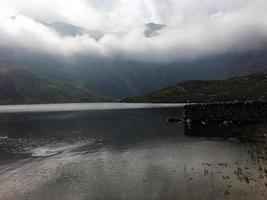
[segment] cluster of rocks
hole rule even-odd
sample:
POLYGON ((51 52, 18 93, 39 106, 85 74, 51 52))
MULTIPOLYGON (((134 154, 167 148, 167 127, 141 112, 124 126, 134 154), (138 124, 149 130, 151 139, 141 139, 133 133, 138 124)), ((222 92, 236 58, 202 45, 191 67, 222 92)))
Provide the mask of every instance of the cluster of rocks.
POLYGON ((227 137, 235 137, 261 140, 267 137, 267 101, 248 101, 242 102, 236 101, 234 102, 220 103, 200 104, 196 104, 186 105, 184 108, 184 112, 185 134, 192 136, 204 136, 227 137))

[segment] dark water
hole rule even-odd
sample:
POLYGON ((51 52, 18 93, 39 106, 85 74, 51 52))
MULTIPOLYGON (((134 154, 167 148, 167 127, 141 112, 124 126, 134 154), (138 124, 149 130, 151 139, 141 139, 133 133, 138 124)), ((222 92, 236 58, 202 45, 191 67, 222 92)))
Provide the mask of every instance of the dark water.
POLYGON ((244 143, 234 140, 225 140, 201 138, 191 138, 184 136, 183 124, 167 123, 166 119, 172 117, 182 117, 183 108, 177 105, 119 104, 63 104, 59 105, 47 105, 7 107, 0 107, 0 111, 5 113, 0 114, 0 200, 19 199, 45 200, 56 199, 69 200, 119 199, 123 200, 170 199, 266 199, 267 176, 266 163, 260 151, 252 144, 244 143))

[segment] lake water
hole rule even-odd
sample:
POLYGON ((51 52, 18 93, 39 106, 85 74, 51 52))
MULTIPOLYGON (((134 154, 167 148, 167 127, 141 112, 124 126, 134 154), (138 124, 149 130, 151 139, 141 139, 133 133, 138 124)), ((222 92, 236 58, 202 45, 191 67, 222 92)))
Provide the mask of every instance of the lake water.
POLYGON ((195 199, 249 199, 266 200, 267 194, 267 164, 260 148, 250 143, 243 143, 236 140, 230 140, 199 138, 192 138, 184 136, 184 129, 182 124, 170 123, 165 120, 172 117, 180 118, 183 114, 183 106, 178 104, 132 104, 108 103, 96 104, 63 104, 20 106, 0 106, 0 200, 96 200, 152 200, 195 199))

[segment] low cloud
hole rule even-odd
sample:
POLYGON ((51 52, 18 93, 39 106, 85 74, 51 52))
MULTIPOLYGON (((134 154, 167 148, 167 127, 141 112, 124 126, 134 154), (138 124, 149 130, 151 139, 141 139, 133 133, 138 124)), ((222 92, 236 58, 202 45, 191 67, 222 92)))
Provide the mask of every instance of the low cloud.
POLYGON ((24 49, 63 56, 74 56, 78 54, 105 57, 120 57, 133 60, 152 62, 170 62, 188 59, 193 59, 209 55, 257 49, 266 47, 267 35, 266 9, 267 5, 266 0, 237 0, 233 1, 227 0, 212 1, 208 0, 168 0, 164 1, 158 0, 106 0, 102 1, 94 0, 78 0, 74 1, 52 0, 29 0, 26 5, 20 0, 2 0, 0 11, 0 46, 24 49), (51 27, 39 21, 50 23, 57 21, 61 21, 89 29, 95 29, 102 30, 106 33, 101 39, 97 40, 86 33, 74 36, 63 36, 51 27), (168 25, 152 37, 146 37, 144 24, 151 22, 168 25))

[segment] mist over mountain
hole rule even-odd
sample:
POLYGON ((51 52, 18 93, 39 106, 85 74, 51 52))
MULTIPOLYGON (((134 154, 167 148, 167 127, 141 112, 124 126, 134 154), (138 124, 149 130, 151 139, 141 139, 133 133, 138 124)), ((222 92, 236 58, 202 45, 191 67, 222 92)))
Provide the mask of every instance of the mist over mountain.
POLYGON ((168 0, 163 3, 157 0, 150 0, 146 1, 140 0, 135 1, 127 0, 108 0, 98 3, 94 0, 79 0, 66 3, 62 0, 48 0, 44 3, 38 0, 29 0, 27 5, 15 0, 3 0, 0 9, 0 46, 18 48, 28 51, 46 53, 66 57, 76 56, 81 54, 101 58, 121 58, 137 62, 147 62, 166 63, 195 60, 209 56, 231 53, 239 53, 247 51, 265 49, 267 36, 266 11, 266 1, 262 0, 249 1, 245 0, 230 1, 226 0, 213 1, 205 0, 200 3, 195 0, 168 0), (39 21, 52 25, 47 26, 39 21))
POLYGON ((145 36, 148 37, 156 36, 160 33, 157 32, 164 28, 167 26, 162 24, 149 23, 144 26, 146 26, 145 31, 145 36))
POLYGON ((58 21, 56 22, 54 22, 51 24, 48 25, 63 36, 69 36, 73 37, 77 36, 88 35, 93 38, 97 40, 101 39, 105 34, 105 33, 99 30, 89 30, 73 25, 58 21))
MULTIPOLYGON (((117 0, 100 2, 80 0, 66 4, 63 0, 52 1, 48 0, 44 5, 37 0, 30 0, 31 4, 22 4, 17 0, 3 1, 0 10, 0 68, 6 69, 12 65, 13 69, 7 74, 13 74, 17 69, 21 75, 31 73, 31 80, 37 80, 45 84, 52 84, 55 88, 60 83, 68 88, 83 88, 81 95, 88 96, 87 101, 104 101, 108 99, 118 100, 125 97, 148 93, 181 81, 199 79, 203 80, 214 79, 223 79, 255 73, 266 72, 267 65, 267 25, 264 19, 267 17, 265 10, 266 2, 262 0, 250 1, 241 0, 235 1, 221 0, 214 2, 208 0, 198 3, 194 0, 184 1, 169 0, 164 3, 156 0, 143 1, 117 0)), ((9 84, 10 77, 2 80, 0 90, 7 91, 3 85, 9 84)), ((65 99, 73 93, 70 89, 65 95, 65 99)))
POLYGON ((136 62, 123 59, 101 59, 82 55, 70 58, 64 58, 47 54, 42 54, 23 51, 16 49, 0 49, 0 57, 1 69, 3 65, 8 66, 16 66, 14 70, 21 70, 29 72, 39 80, 43 80, 44 83, 53 83, 56 87, 60 83, 66 84, 65 91, 67 87, 80 88, 89 88, 86 93, 81 93, 81 96, 101 96, 106 98, 93 98, 87 101, 103 101, 109 99, 118 100, 122 98, 144 94, 167 86, 182 81, 200 79, 204 80, 213 79, 222 79, 254 73, 267 72, 267 50, 255 51, 251 51, 239 54, 226 54, 193 61, 180 62, 165 64, 141 62, 136 62))

